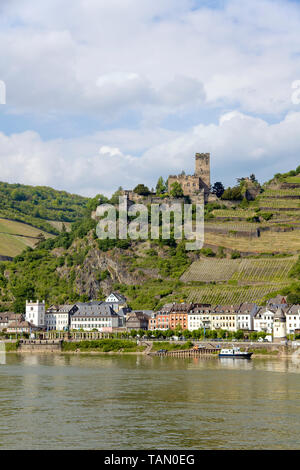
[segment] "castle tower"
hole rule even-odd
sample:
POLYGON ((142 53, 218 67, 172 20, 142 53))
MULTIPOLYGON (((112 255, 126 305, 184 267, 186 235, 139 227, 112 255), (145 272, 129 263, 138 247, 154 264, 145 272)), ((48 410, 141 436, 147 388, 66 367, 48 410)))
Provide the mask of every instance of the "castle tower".
POLYGON ((275 342, 279 342, 286 339, 286 317, 282 309, 278 308, 273 318, 273 341, 275 342))
POLYGON ((208 189, 210 186, 210 153, 196 153, 195 156, 195 176, 200 177, 204 184, 208 189))

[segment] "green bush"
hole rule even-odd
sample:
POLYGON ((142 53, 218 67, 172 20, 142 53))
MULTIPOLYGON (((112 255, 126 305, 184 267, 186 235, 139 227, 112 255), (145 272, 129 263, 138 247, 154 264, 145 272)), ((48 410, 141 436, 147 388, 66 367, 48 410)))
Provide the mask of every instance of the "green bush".
POLYGON ((13 342, 7 343, 9 342, 5 343, 5 348, 6 352, 10 352, 17 351, 17 350, 19 346, 19 340, 13 342))
POLYGON ((136 342, 127 340, 111 339, 102 339, 100 340, 85 340, 74 342, 63 342, 62 347, 62 351, 76 351, 77 349, 84 352, 85 351, 113 352, 118 352, 122 350, 129 352, 136 352, 142 348, 138 348, 136 342))

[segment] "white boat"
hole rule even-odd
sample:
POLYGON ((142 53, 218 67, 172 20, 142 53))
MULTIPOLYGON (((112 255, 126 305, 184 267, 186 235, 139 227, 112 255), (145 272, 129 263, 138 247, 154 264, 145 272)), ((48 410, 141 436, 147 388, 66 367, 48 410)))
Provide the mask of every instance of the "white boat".
POLYGON ((231 349, 221 349, 220 354, 219 352, 219 357, 228 357, 241 358, 250 359, 253 353, 251 352, 242 352, 239 347, 235 347, 233 345, 231 349))

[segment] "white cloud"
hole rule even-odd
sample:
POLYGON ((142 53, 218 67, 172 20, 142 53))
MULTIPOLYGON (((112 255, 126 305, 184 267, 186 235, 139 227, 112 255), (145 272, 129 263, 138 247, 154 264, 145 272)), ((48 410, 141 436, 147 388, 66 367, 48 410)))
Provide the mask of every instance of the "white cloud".
POLYGON ((25 2, 13 1, 5 5, 1 22, 3 27, 0 36, 0 56, 3 63, 2 71, 9 90, 9 99, 12 106, 19 109, 52 111, 113 113, 117 115, 120 110, 136 108, 147 113, 149 105, 170 113, 177 112, 177 105, 189 107, 193 96, 199 105, 205 97, 210 105, 237 106, 244 112, 277 114, 292 109, 290 84, 300 77, 299 39, 300 33, 300 6, 289 1, 252 0, 250 5, 236 0, 227 0, 223 9, 203 7, 191 10, 192 1, 164 0, 159 2, 134 0, 127 2, 120 0, 65 0, 63 9, 57 0, 45 0, 39 5, 33 0, 25 2))
MULTIPOLYGON (((26 132, 9 136, 0 133, 0 162, 2 179, 11 182, 20 182, 38 185, 43 184, 74 192, 92 196, 99 192, 110 194, 120 186, 129 189, 142 182, 154 187, 158 177, 162 174, 165 178, 170 174, 177 173, 183 169, 187 172, 194 172, 194 153, 211 151, 212 181, 220 180, 231 185, 234 178, 248 175, 255 170, 260 180, 269 179, 276 172, 294 168, 299 164, 300 142, 299 128, 300 124, 300 112, 288 114, 279 124, 269 124, 264 120, 239 113, 231 113, 221 116, 219 124, 199 125, 185 133, 161 133, 150 145, 151 133, 144 132, 144 140, 147 150, 140 155, 128 152, 125 142, 138 137, 139 131, 132 131, 126 136, 125 130, 121 140, 119 131, 115 131, 123 148, 111 145, 116 139, 112 131, 78 139, 43 141, 36 132, 26 132)), ((135 150, 144 146, 142 140, 136 144, 135 150)))
MULTIPOLYGON (((21 132, 10 135, 0 134, 0 159, 2 180, 35 184, 47 184, 62 189, 92 195, 100 191, 111 192, 120 185, 129 188, 142 181, 153 186, 158 176, 185 170, 193 172, 193 156, 195 152, 212 152, 213 180, 219 179, 231 184, 234 177, 255 172, 264 180, 276 172, 295 167, 299 160, 299 108, 291 101, 293 81, 300 79, 300 5, 286 0, 253 0, 247 3, 239 0, 226 0, 223 8, 214 8, 193 0, 100 0, 65 0, 63 8, 59 0, 28 1, 11 0, 1 4, 0 35, 1 78, 7 85, 7 112, 32 115, 55 116, 58 122, 56 139, 43 139, 34 131, 21 132), (86 124, 85 136, 65 139, 60 124, 60 115, 79 116, 85 124, 91 117, 99 120, 99 132, 91 132, 86 124), (169 129, 172 118, 181 120, 173 130, 169 129), (115 129, 111 123, 116 119, 120 121, 115 129), (219 123, 213 118, 220 114, 219 123)), ((32 127, 24 125, 24 131, 32 127)))

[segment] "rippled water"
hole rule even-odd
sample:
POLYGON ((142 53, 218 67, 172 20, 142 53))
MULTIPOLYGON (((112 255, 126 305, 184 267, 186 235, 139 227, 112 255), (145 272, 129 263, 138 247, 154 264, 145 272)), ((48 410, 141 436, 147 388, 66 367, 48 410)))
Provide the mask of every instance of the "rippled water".
POLYGON ((60 449, 278 449, 286 448, 295 449, 300 448, 300 364, 291 360, 265 359, 241 360, 211 358, 199 359, 181 359, 137 356, 99 355, 24 355, 8 354, 5 366, 0 364, 0 449, 37 449, 41 448, 60 449))

